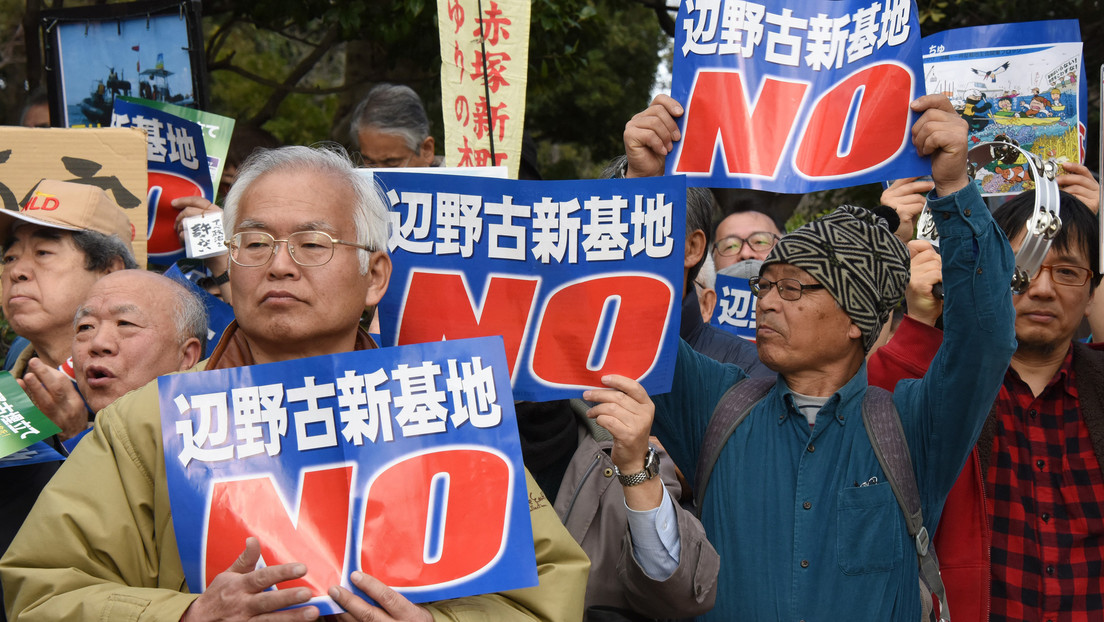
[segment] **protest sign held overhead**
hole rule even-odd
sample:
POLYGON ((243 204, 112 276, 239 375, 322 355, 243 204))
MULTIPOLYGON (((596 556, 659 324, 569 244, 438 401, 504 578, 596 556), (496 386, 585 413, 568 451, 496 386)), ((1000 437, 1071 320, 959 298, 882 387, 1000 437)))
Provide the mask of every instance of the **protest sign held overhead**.
POLYGON ((981 144, 994 141, 1010 143, 1053 163, 1083 161, 1086 129, 1086 91, 1082 70, 1082 46, 1077 19, 979 26, 945 31, 923 38, 925 82, 928 93, 944 93, 970 126, 970 145, 979 145, 980 151, 970 151, 971 174, 985 195, 1017 194, 1035 187, 1027 160, 1016 150, 981 144))
POLYGON ((159 385, 166 472, 178 545, 189 587, 200 591, 236 560, 246 536, 258 536, 266 565, 300 561, 309 569, 304 577, 276 585, 278 590, 307 586, 322 613, 341 612, 326 592, 338 583, 357 592, 348 578, 354 570, 368 573, 417 603, 534 586, 537 582, 526 482, 501 338, 485 338, 362 351, 248 367, 163 376, 159 385))
POLYGON ((667 161, 667 174, 685 174, 690 185, 745 188, 795 193, 842 187, 923 173, 928 168, 911 147, 911 127, 915 119, 908 104, 922 93, 917 9, 911 0, 801 1, 782 7, 741 0, 685 1, 681 3, 677 20, 672 96, 686 109, 679 121, 682 138, 667 161))
POLYGON ((516 398, 537 401, 575 397, 583 388, 601 386, 601 375, 615 373, 638 379, 652 393, 668 392, 674 363, 682 287, 685 216, 685 185, 682 177, 590 181, 546 182, 500 180, 376 171, 391 204, 392 227, 389 248, 394 266, 390 286, 379 307, 383 344, 398 345, 486 335, 502 335, 516 398))

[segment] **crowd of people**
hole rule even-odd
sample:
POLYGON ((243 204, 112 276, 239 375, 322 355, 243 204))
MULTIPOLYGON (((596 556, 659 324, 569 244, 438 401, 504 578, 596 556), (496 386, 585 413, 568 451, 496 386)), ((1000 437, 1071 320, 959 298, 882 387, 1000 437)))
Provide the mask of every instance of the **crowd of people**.
MULTIPOLYGON (((658 619, 935 620, 953 611, 956 620, 1088 620, 1104 616, 1104 423, 1104 354, 1077 336, 1094 317, 1093 295, 1100 280, 1099 185, 1084 166, 1069 163, 1060 178, 1062 228, 1025 290, 1015 296, 1008 285, 1036 196, 1029 190, 991 213, 967 173, 968 125, 942 95, 914 100, 913 147, 931 162, 931 180, 899 179, 881 195, 888 212, 845 206, 788 233, 769 213, 742 210, 714 221, 714 197, 704 188, 688 188, 680 340, 671 393, 650 396, 634 378, 611 375, 576 399, 515 404, 529 496, 530 512, 539 586, 417 605, 375 578, 355 571, 350 580, 370 601, 336 585, 328 592, 349 620, 654 620, 658 619), (713 275, 751 266, 758 329, 753 343, 709 324, 713 275), (884 396, 881 407, 896 423, 918 509, 918 535, 868 422, 868 404, 884 396), (947 598, 927 579, 927 534, 933 534, 947 598), (918 214, 930 208, 941 244, 914 239, 918 214), (719 436, 714 419, 727 410, 743 412, 719 436)), ((261 541, 247 538, 237 560, 201 591, 185 582, 167 489, 156 381, 164 373, 232 368, 378 347, 363 324, 390 286, 387 201, 356 168, 439 165, 422 104, 408 87, 380 84, 356 107, 350 132, 361 162, 334 148, 263 145, 234 167, 221 211, 230 253, 206 261, 213 290, 233 306, 235 318, 212 352, 206 352, 207 316, 197 291, 135 264, 128 220, 105 192, 89 186, 46 179, 30 194, 55 197, 57 209, 1 212, 3 316, 22 341, 5 366, 61 431, 51 442, 67 460, 6 468, 0 481, 0 568, 5 612, 10 620, 311 620, 320 617, 307 588, 271 589, 308 572, 303 563, 261 564, 261 541), (329 257, 319 263, 294 255, 303 234, 329 257)), ((610 163, 606 177, 661 176, 679 135, 680 102, 662 94, 625 125, 625 155, 610 163)), ((180 218, 221 208, 200 198, 179 199, 180 218)))

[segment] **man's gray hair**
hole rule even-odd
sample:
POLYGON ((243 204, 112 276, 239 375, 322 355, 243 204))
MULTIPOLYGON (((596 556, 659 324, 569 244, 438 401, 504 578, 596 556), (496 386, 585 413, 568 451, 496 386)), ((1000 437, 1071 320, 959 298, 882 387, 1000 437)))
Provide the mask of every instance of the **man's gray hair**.
MULTIPOLYGON (((242 198, 256 180, 268 173, 293 170, 298 172, 308 171, 333 177, 340 184, 347 185, 354 195, 354 201, 351 207, 356 229, 356 242, 386 253, 389 236, 388 204, 372 177, 359 172, 353 165, 344 149, 340 145, 327 144, 313 147, 299 146, 287 146, 274 149, 258 149, 246 159, 239 170, 237 178, 226 198, 223 215, 223 225, 227 238, 234 234, 238 219, 238 212, 242 198)), ((368 251, 357 249, 361 275, 368 274, 370 255, 368 251)))
POLYGON ((188 287, 173 280, 176 301, 173 312, 173 319, 181 344, 193 337, 199 340, 200 348, 200 360, 204 358, 206 354, 208 327, 208 316, 206 306, 198 294, 188 287))
POLYGON ((366 96, 357 106, 352 116, 350 131, 351 142, 360 148, 359 133, 362 129, 373 128, 382 132, 402 136, 409 150, 417 152, 430 133, 429 122, 421 100, 417 93, 407 86, 382 83, 372 88, 366 96))
POLYGON ((121 260, 125 269, 134 269, 139 267, 126 243, 121 240, 116 236, 89 230, 72 231, 72 239, 75 246, 85 254, 85 267, 88 271, 97 272, 109 269, 116 258, 121 260))

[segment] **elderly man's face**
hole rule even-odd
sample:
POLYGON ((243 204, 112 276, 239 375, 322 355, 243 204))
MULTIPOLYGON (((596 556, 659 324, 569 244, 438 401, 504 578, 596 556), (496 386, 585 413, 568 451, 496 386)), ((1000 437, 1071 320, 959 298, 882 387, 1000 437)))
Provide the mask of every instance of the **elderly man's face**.
MULTIPOLYGON (((783 300, 774 286, 756 304, 756 343, 760 359, 769 368, 784 375, 805 372, 826 367, 833 361, 853 356, 856 348, 862 353, 861 332, 826 289, 803 290, 798 300, 783 300)), ((762 278, 774 282, 781 279, 794 279, 805 286, 818 283, 806 270, 787 264, 772 264, 763 269, 762 278)))
MULTIPOLYGON (((262 266, 254 267, 231 266, 232 301, 238 323, 259 363, 353 350, 359 319, 366 305, 374 307, 386 288, 390 264, 385 255, 375 254, 372 268, 366 276, 359 273, 358 249, 338 243, 329 262, 319 266, 303 267, 293 261, 284 242, 277 242, 275 256, 262 266), (386 274, 380 274, 375 268, 377 260, 387 262, 386 274)), ((333 175, 311 171, 280 170, 261 175, 242 196, 234 232, 263 231, 280 241, 299 231, 322 231, 337 239, 356 241, 352 190, 333 175)))
POLYGON ((33 343, 63 335, 68 339, 71 334, 73 315, 93 284, 107 272, 91 272, 85 268, 86 255, 74 243, 70 233, 56 229, 27 224, 15 228, 11 241, 3 255, 3 290, 2 305, 4 314, 15 333, 28 339, 33 343))
POLYGON ((140 270, 123 270, 105 276, 93 286, 86 300, 77 311, 73 349, 73 362, 77 383, 82 395, 94 411, 99 411, 126 393, 143 386, 158 376, 186 369, 198 362, 200 345, 196 338, 182 339, 173 315, 178 300, 174 292, 176 286, 163 277, 140 270))
POLYGON ((418 150, 411 150, 404 137, 398 134, 384 132, 374 128, 368 127, 361 129, 358 133, 359 149, 363 159, 363 166, 370 168, 386 168, 427 167, 432 165, 434 160, 434 140, 431 136, 424 139, 418 150))

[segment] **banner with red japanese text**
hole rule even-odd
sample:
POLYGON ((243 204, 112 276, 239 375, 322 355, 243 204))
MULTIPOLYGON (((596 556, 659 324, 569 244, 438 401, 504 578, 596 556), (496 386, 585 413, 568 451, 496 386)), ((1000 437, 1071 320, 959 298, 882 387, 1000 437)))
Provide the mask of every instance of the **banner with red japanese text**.
POLYGON ((176 537, 188 585, 194 591, 203 590, 240 555, 246 536, 257 536, 265 565, 295 562, 308 566, 304 578, 277 584, 275 589, 310 588, 314 604, 325 614, 342 611, 326 594, 330 587, 340 584, 365 598, 348 580, 354 570, 372 575, 416 603, 535 586, 537 582, 527 489, 501 338, 484 338, 361 351, 246 367, 163 376, 158 380, 166 471, 176 537))
POLYGON ((471 167, 476 166, 505 165, 511 178, 517 179, 521 153, 527 80, 530 15, 530 2, 526 0, 437 0, 442 64, 441 74, 443 115, 445 128, 445 163, 449 166, 471 167))
POLYGON ((383 344, 396 345, 489 335, 502 335, 516 399, 536 401, 579 397, 584 388, 601 386, 601 375, 614 373, 638 379, 650 394, 669 392, 673 374, 681 306, 685 236, 685 182, 681 176, 623 180, 523 181, 377 171, 376 176, 385 189, 391 205, 391 238, 388 246, 394 267, 389 288, 378 308, 383 344))
POLYGON ((923 93, 919 24, 914 0, 797 0, 784 4, 763 4, 746 0, 682 1, 678 12, 671 94, 686 110, 678 120, 682 137, 666 160, 667 174, 686 174, 689 185, 756 189, 790 193, 801 193, 926 174, 931 168, 911 146, 911 127, 916 119, 908 104, 923 93))

